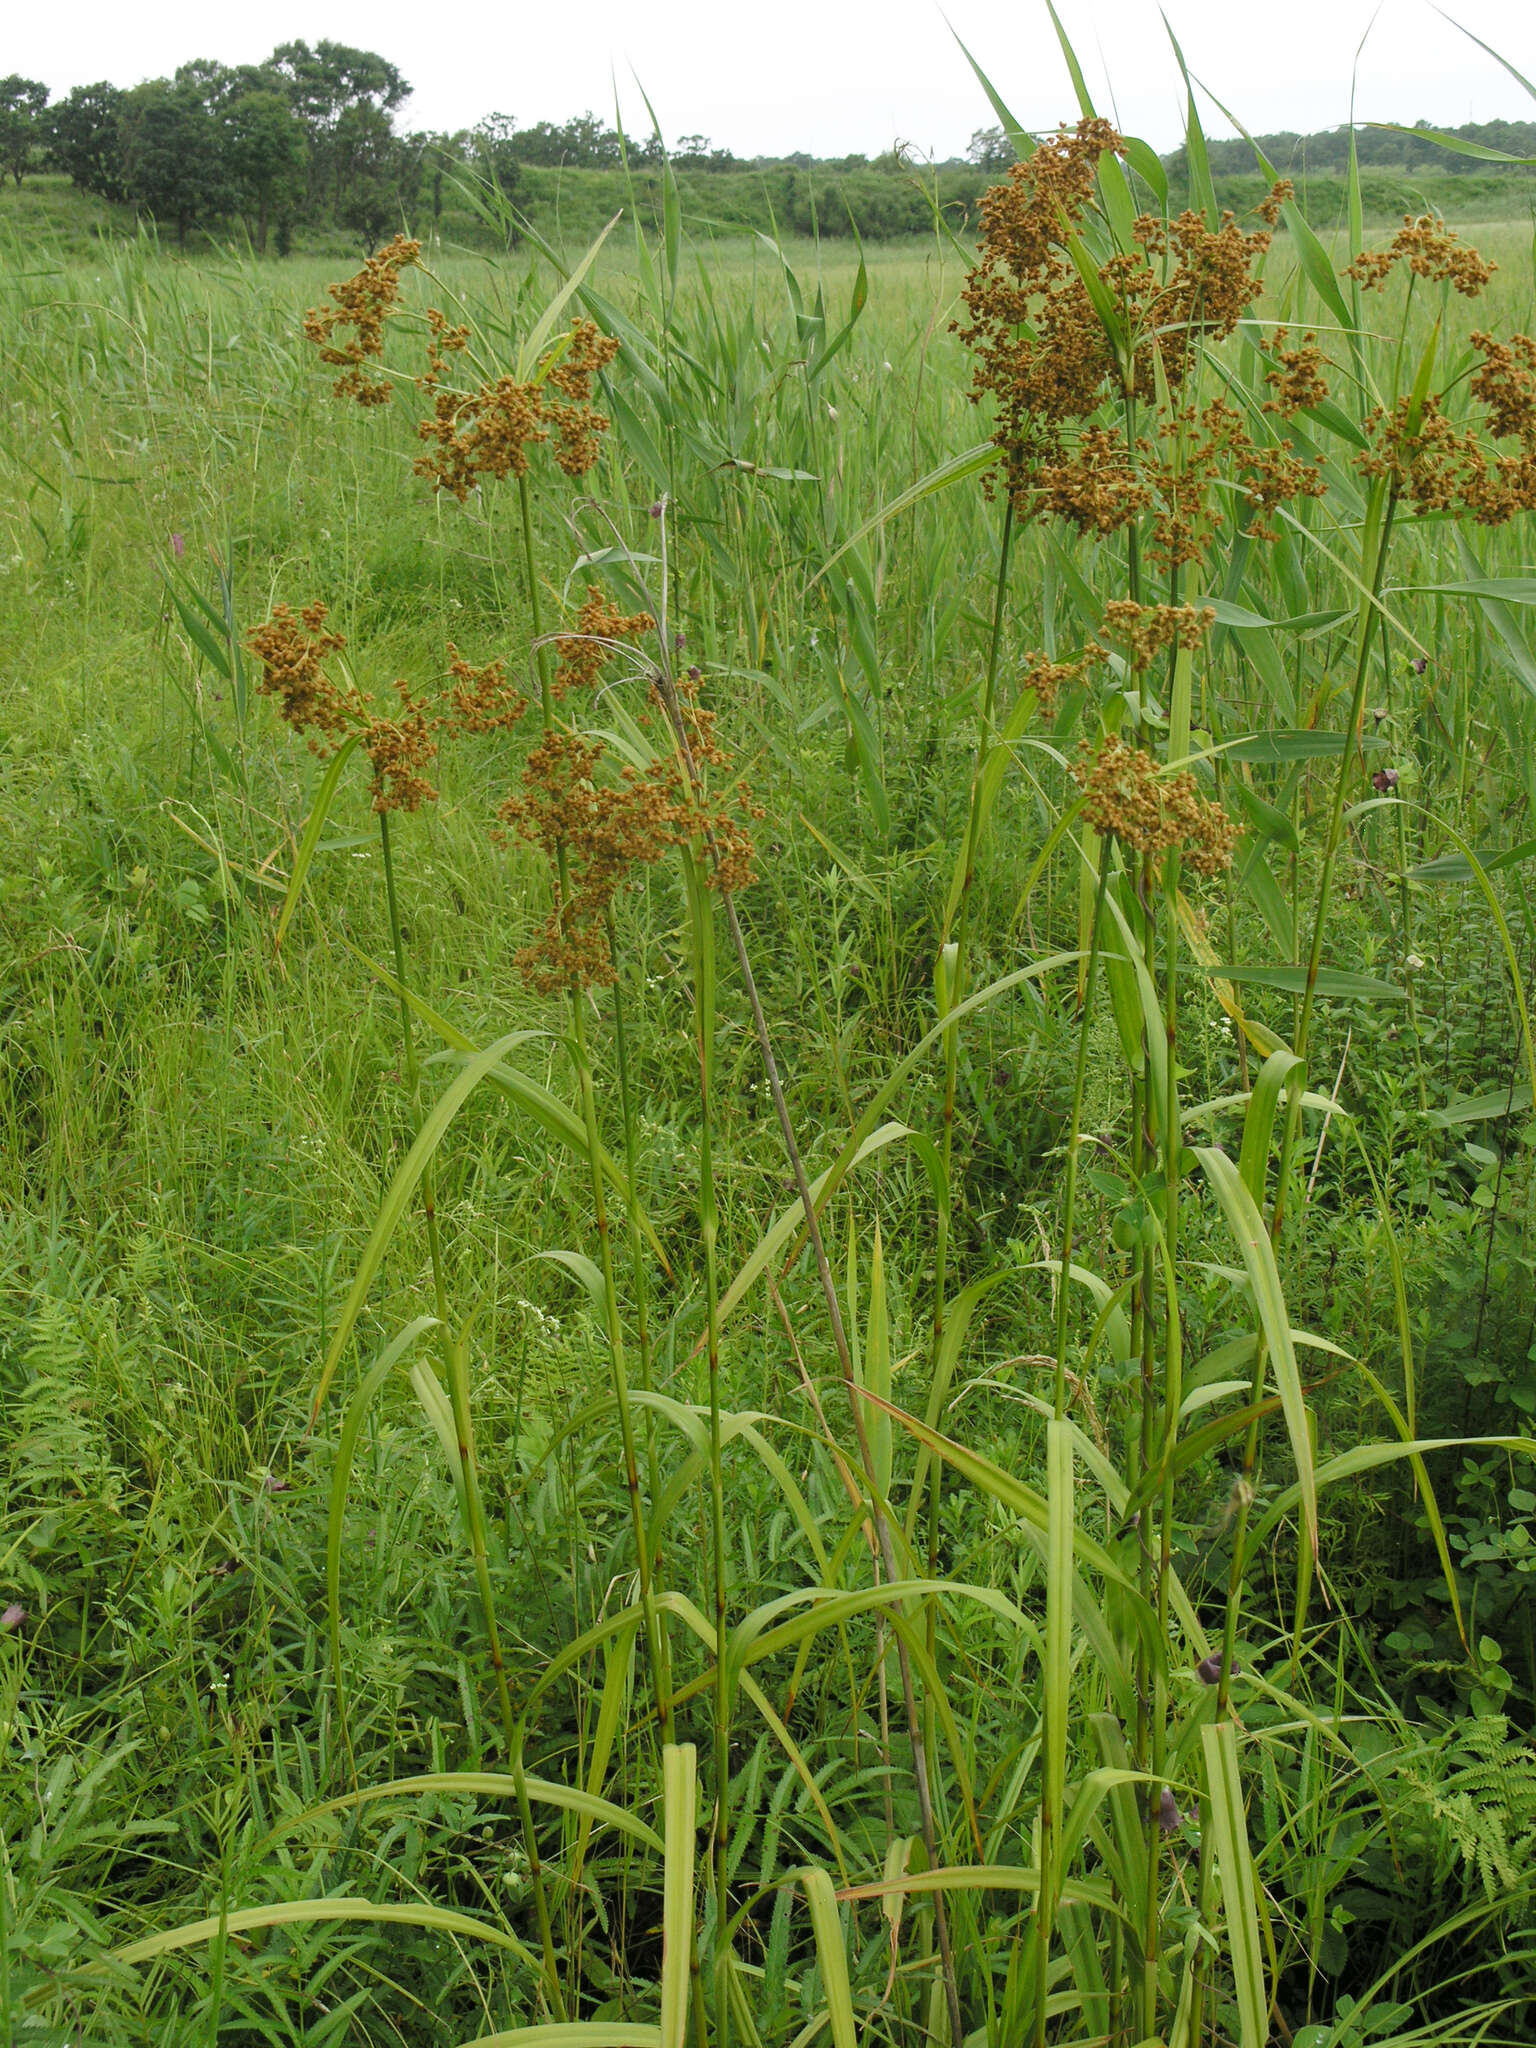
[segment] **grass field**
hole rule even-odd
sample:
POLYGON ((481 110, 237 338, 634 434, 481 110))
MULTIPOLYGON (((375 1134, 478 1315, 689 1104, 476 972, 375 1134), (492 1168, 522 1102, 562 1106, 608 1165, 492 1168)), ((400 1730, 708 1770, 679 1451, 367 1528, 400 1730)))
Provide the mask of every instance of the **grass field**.
MULTIPOLYGON (((1529 230, 1455 223, 1499 268, 1477 298, 1453 289, 1449 243, 1373 291, 1345 274, 1355 239, 1288 213, 1227 321, 1223 278, 1131 235, 1110 155, 1042 268, 1044 352, 1110 368, 1028 432, 972 397, 968 246, 730 241, 670 213, 654 244, 621 221, 591 264, 425 252, 383 333, 392 404, 343 403, 302 324, 349 265, 15 238, 0 283, 0 810, 4 1065, 0 1099, 0 2009, 15 2043, 749 2044, 1079 2041, 1333 2048, 1534 2038, 1536 1316, 1530 1211, 1536 654, 1531 510, 1536 354, 1482 387, 1473 337, 1536 327, 1529 230), (507 474, 475 443, 463 502, 416 473, 428 304, 471 331, 442 374, 520 449, 507 474), (621 343, 601 374, 592 464, 569 476, 487 394, 502 377, 545 405, 584 347, 578 315, 621 343), (346 649, 283 643, 336 718, 306 733, 262 625, 320 600, 346 649), (449 646, 530 700, 515 731, 452 710, 449 646), (1328 387, 1276 415, 1277 325, 1317 336, 1328 387), (441 719, 419 810, 380 765, 420 742, 412 706, 441 719), (750 886, 720 867, 742 831, 756 843, 750 886), (1281 434, 1318 482, 1278 481, 1281 434)), ((1043 371, 1009 326, 1009 375, 1043 371)))

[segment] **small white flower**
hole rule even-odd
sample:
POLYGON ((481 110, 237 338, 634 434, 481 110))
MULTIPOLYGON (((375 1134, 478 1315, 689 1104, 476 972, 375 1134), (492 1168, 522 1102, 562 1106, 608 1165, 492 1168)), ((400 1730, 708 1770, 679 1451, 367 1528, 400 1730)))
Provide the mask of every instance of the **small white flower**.
POLYGON ((1423 958, 1415 953, 1411 953, 1407 957, 1405 964, 1406 970, 1411 974, 1416 974, 1423 971, 1427 964, 1423 958))

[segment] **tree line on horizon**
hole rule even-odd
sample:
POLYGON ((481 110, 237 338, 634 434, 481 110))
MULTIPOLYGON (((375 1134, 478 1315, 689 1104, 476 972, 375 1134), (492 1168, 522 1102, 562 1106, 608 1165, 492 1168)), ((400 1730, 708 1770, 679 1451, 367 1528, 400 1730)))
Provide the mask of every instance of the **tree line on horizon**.
MULTIPOLYGON (((66 174, 77 188, 173 229, 178 240, 238 222, 258 251, 286 254, 300 230, 339 229, 372 250, 404 221, 443 215, 445 178, 475 171, 516 207, 525 169, 654 170, 664 157, 694 172, 787 172, 781 200, 793 212, 795 174, 837 176, 909 174, 912 164, 899 146, 879 156, 814 157, 804 152, 744 159, 696 134, 683 136, 666 152, 659 137, 631 139, 590 113, 522 126, 502 112, 453 133, 406 129, 396 118, 411 89, 399 68, 377 53, 325 40, 281 44, 262 64, 233 66, 202 58, 128 89, 100 80, 52 100, 46 84, 14 74, 0 80, 0 174, 19 184, 35 170, 66 174)), ((1423 122, 1412 130, 1356 129, 1355 149, 1362 168, 1382 171, 1490 172, 1504 167, 1448 152, 1423 122)), ((1290 176, 1338 174, 1348 165, 1350 128, 1309 135, 1286 132, 1257 138, 1267 157, 1290 176)), ((968 175, 959 201, 967 207, 1014 156, 1000 127, 975 131, 965 155, 936 168, 968 175)), ((1446 131, 1465 141, 1515 157, 1536 158, 1536 123, 1500 121, 1446 131)), ((1253 150, 1245 139, 1209 143, 1212 172, 1235 179, 1254 170, 1253 150)), ((865 190, 861 232, 891 233, 924 221, 876 204, 865 190)), ((1183 149, 1164 158, 1174 188, 1186 181, 1183 149)), ((817 194, 807 182, 813 217, 817 194)))

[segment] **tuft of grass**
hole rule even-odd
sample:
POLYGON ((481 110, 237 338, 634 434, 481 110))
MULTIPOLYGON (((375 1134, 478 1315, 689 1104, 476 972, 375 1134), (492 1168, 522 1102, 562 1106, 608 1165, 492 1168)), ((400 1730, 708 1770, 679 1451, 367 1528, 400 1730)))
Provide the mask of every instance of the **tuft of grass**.
MULTIPOLYGON (((0 462, 0 913, 5 931, 0 1114, 0 2007, 15 2038, 458 2044, 1135 2041, 1530 2039, 1532 1761, 1530 1043, 1533 653, 1528 527, 1425 511, 1354 462, 1377 405, 1439 389, 1463 421, 1472 329, 1530 329, 1530 249, 1513 226, 1479 238, 1500 269, 1475 305, 1427 281, 1357 294, 1334 218, 1288 211, 1229 334, 1181 333, 1183 393, 1225 399, 1262 435, 1273 325, 1323 338, 1332 389, 1283 427, 1325 482, 1255 536, 1222 497, 1197 558, 1169 577, 1150 552, 982 490, 999 452, 955 323, 974 254, 938 226, 923 251, 718 239, 668 170, 582 269, 552 244, 495 260, 432 251, 384 345, 393 404, 343 411, 300 333, 336 267, 169 257, 127 238, 75 255, 63 212, 26 230, 55 253, 0 276, 11 403, 0 462), (275 718, 246 637, 274 606, 323 596, 373 703, 498 658, 534 702, 526 734, 439 734, 435 804, 378 820, 353 756, 333 771, 275 718), (425 305, 472 329, 465 384, 548 376, 579 313, 621 344, 599 390, 602 459, 573 479, 531 443, 529 473, 435 500, 413 470, 425 305), (541 734, 589 745, 608 817, 645 776, 668 792, 668 829, 608 906, 608 968, 542 989, 517 964, 593 849, 580 805, 539 853, 493 829, 541 734), (1220 805, 1239 833, 1231 867, 1203 877, 1145 845, 1071 771, 1109 733, 1139 746, 1170 806, 1220 805), (591 581, 648 634, 599 647, 592 693, 559 697, 556 671, 591 581), (1210 631, 1139 666, 1107 604, 1211 604, 1210 631)), ((1096 162, 1058 285, 1128 253, 1131 188, 1114 153, 1096 162)), ((1106 386, 1085 413, 1135 443, 1172 411, 1168 336, 1129 405, 1106 386)))

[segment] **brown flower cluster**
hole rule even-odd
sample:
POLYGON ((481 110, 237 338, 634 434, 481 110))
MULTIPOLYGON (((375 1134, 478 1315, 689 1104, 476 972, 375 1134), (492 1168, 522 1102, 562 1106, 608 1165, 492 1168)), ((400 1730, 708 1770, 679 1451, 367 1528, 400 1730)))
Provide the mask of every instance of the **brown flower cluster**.
POLYGON ((1126 848, 1154 859, 1176 848, 1190 869, 1209 877, 1229 866, 1239 831, 1221 807, 1199 796, 1193 774, 1163 775, 1153 757, 1109 734, 1095 753, 1086 739, 1072 774, 1086 793, 1085 814, 1098 833, 1117 838, 1126 848))
POLYGON ((1215 622, 1216 614, 1211 607, 1157 605, 1144 606, 1129 600, 1111 600, 1105 605, 1103 625, 1106 635, 1126 645, 1134 668, 1146 669, 1160 652, 1176 646, 1193 651, 1203 644, 1215 622))
MULTIPOLYGON (((1154 344, 1161 350, 1171 383, 1181 382, 1186 371, 1185 352, 1194 338, 1219 339, 1231 334, 1263 288, 1252 268, 1270 247, 1269 226, 1283 188, 1278 187, 1260 212, 1267 226, 1251 233, 1242 231, 1231 213, 1224 213, 1214 231, 1199 212, 1187 211, 1170 223, 1151 215, 1139 217, 1133 231, 1144 261, 1136 267, 1126 258, 1124 303, 1145 341, 1146 361, 1138 365, 1138 386, 1151 390, 1151 352, 1154 344)), ((1107 279, 1117 274, 1108 266, 1107 279)))
POLYGON ((973 400, 992 394, 997 406, 996 440, 1006 457, 1008 486, 1016 495, 1029 489, 1038 460, 1060 454, 1059 422, 1094 412, 1114 366, 1111 348, 1064 243, 1092 201, 1100 155, 1119 148, 1123 140, 1108 121, 1086 120, 1041 142, 1028 159, 1013 166, 1006 181, 989 188, 981 204, 981 256, 963 291, 971 322, 955 329, 976 355, 973 400))
POLYGON ((346 649, 346 637, 327 628, 328 607, 320 601, 304 607, 296 618, 288 604, 277 604, 264 624, 248 632, 245 646, 262 663, 263 675, 257 693, 277 697, 280 716, 296 731, 319 735, 309 743, 316 752, 333 751, 348 731, 356 729, 366 715, 362 698, 350 682, 336 683, 323 666, 327 658, 346 649))
POLYGON ((955 329, 976 356, 972 400, 993 399, 1004 481, 1020 517, 1051 512, 1086 533, 1108 536, 1154 508, 1153 556, 1172 567, 1198 559, 1214 517, 1206 488, 1233 459, 1259 482, 1262 503, 1304 487, 1301 466, 1285 467, 1272 449, 1255 449, 1238 416, 1221 402, 1162 424, 1158 434, 1174 443, 1166 453, 1143 437, 1133 448, 1094 418, 1107 403, 1131 398, 1156 406, 1160 393, 1177 392, 1189 373, 1196 345, 1230 336, 1262 289, 1255 272, 1288 189, 1278 185, 1260 212, 1262 227, 1246 233, 1228 213, 1215 228, 1193 210, 1171 221, 1147 214, 1133 223, 1133 247, 1116 252, 1085 280, 1080 232, 1093 199, 1100 158, 1124 145, 1109 123, 1089 120, 1046 141, 982 201, 982 252, 963 294, 971 319, 955 329), (1113 336, 1099 307, 1111 305, 1113 336))
POLYGON ((434 391, 448 372, 447 356, 467 350, 471 332, 467 325, 452 325, 438 307, 428 307, 426 314, 429 333, 427 353, 427 369, 417 380, 419 389, 434 391))
POLYGON ((1497 266, 1485 260, 1434 215, 1404 216, 1402 225, 1386 249, 1361 252, 1344 271, 1365 289, 1382 290, 1395 266, 1405 262, 1415 277, 1428 281, 1450 283, 1462 297, 1477 297, 1492 278, 1497 266))
POLYGON ((678 838, 686 808, 680 801, 676 772, 660 762, 644 775, 627 767, 618 786, 603 786, 596 776, 605 751, 601 742, 558 730, 547 733, 526 761, 521 793, 508 798, 497 813, 503 825, 548 856, 555 885, 554 902, 536 938, 515 957, 531 986, 546 994, 566 987, 611 984, 614 973, 607 937, 607 916, 614 897, 639 866, 654 863, 678 838))
POLYGON ((375 811, 415 811, 439 794, 426 775, 438 752, 440 732, 482 733, 511 728, 523 714, 527 701, 508 685, 502 662, 474 668, 449 644, 448 686, 435 703, 416 694, 405 680, 396 681, 399 713, 391 717, 375 710, 350 678, 337 682, 326 669, 327 658, 345 652, 346 638, 326 626, 327 607, 317 601, 295 615, 287 604, 277 604, 266 622, 247 633, 245 645, 263 666, 257 693, 276 697, 281 717, 320 756, 332 754, 345 738, 355 735, 372 768, 371 796, 375 811))
POLYGON ((1389 410, 1377 409, 1364 422, 1372 445, 1356 459, 1364 475, 1390 478, 1395 493, 1421 513, 1465 511, 1481 526, 1499 527, 1521 513, 1536 510, 1536 450, 1525 444, 1520 454, 1490 458, 1473 430, 1459 427, 1444 415, 1442 397, 1432 394, 1418 403, 1406 397, 1389 410))
MULTIPOLYGON (((735 893, 755 882, 755 844, 749 822, 765 816, 745 779, 735 779, 730 797, 710 796, 703 771, 709 768, 722 775, 733 766, 733 757, 722 747, 716 732, 717 714, 700 703, 700 671, 692 668, 670 686, 675 727, 685 745, 693 832, 704 839, 712 856, 707 885, 719 892, 735 893)), ((662 695, 653 685, 653 701, 662 695)))
POLYGON ((1134 522, 1152 502, 1152 490, 1141 477, 1123 437, 1103 427, 1085 426, 1071 449, 1060 448, 1047 456, 1043 447, 1031 483, 1018 486, 1033 510, 1054 513, 1087 534, 1108 535, 1134 522))
POLYGON ((1322 403, 1328 396, 1329 387, 1323 374, 1326 359, 1314 333, 1308 332, 1296 348, 1287 348, 1289 334, 1286 326, 1279 326, 1264 346, 1276 365, 1265 372, 1265 382, 1272 388, 1274 396, 1265 402, 1263 410, 1290 416, 1299 411, 1322 403))
POLYGON ((575 633, 558 636, 554 642, 558 659, 551 695, 560 700, 573 691, 588 691, 595 688, 604 667, 614 653, 614 643, 636 639, 655 628, 655 619, 647 612, 625 615, 607 599, 599 587, 588 585, 588 595, 578 611, 575 633))
POLYGON ((601 436, 608 428, 608 418, 593 409, 594 379, 612 363, 619 350, 618 339, 602 335, 594 322, 579 319, 574 322, 566 348, 546 374, 545 385, 561 394, 561 400, 546 399, 544 412, 559 438, 554 460, 569 477, 583 476, 594 467, 600 454, 601 436))
POLYGON ((1147 474, 1153 481, 1153 508, 1148 545, 1149 558, 1171 570, 1201 561, 1213 534, 1230 515, 1229 499, 1234 490, 1247 507, 1247 530, 1257 538, 1274 538, 1264 521, 1278 504, 1303 495, 1319 496, 1325 489, 1319 465, 1294 456, 1291 442, 1257 443, 1241 415, 1224 400, 1216 397, 1200 410, 1188 406, 1158 422, 1156 442, 1144 436, 1137 444, 1147 474))
POLYGON ((1055 714, 1061 693, 1081 679, 1104 660, 1104 650, 1091 640, 1075 660, 1053 661, 1039 650, 1026 655, 1020 686, 1034 693, 1037 707, 1042 717, 1051 718, 1055 714))
POLYGON ((438 794, 423 772, 438 753, 435 731, 444 721, 414 697, 407 682, 397 682, 402 715, 392 719, 375 713, 350 679, 338 683, 327 673, 324 660, 345 650, 346 638, 326 627, 327 607, 318 601, 304 608, 296 618, 286 603, 275 606, 267 621, 247 634, 245 645, 262 662, 263 674, 257 693, 277 697, 280 715, 294 731, 307 735, 312 752, 330 755, 349 734, 356 734, 373 768, 372 797, 375 811, 415 810, 438 794))
POLYGON ((1536 340, 1519 332, 1501 344, 1486 332, 1474 331, 1470 337, 1473 348, 1483 357, 1482 367, 1470 379, 1471 394, 1489 408, 1488 429, 1497 439, 1518 438, 1528 452, 1536 450, 1536 340))
POLYGON ((361 742, 373 769, 371 792, 374 811, 417 811, 424 802, 436 801, 439 792, 424 774, 438 753, 435 731, 445 721, 429 714, 426 706, 415 698, 405 680, 394 685, 401 699, 401 717, 393 719, 374 714, 368 718, 361 742))
POLYGON ((483 475, 498 479, 526 476, 529 466, 528 447, 548 440, 539 386, 503 375, 469 396, 437 386, 432 416, 418 424, 421 440, 434 444, 433 451, 416 458, 416 473, 431 478, 437 490, 447 490, 463 503, 483 475))
MULTIPOLYGON (((547 732, 526 763, 521 789, 499 807, 500 838, 513 833, 549 859, 554 885, 554 903, 533 941, 516 956, 525 977, 540 992, 610 983, 614 978, 607 931, 609 911, 618 892, 670 848, 702 841, 708 853, 708 886, 735 892, 755 880, 751 821, 764 816, 745 781, 737 779, 727 792, 707 786, 706 771, 729 771, 732 761, 715 734, 715 714, 699 703, 700 672, 693 670, 671 683, 658 674, 650 690, 651 705, 667 712, 677 751, 639 768, 625 764, 614 780, 605 777, 606 749, 601 741, 560 729, 547 732)), ((560 637, 563 681, 557 694, 594 687, 618 640, 636 637, 654 626, 648 614, 623 615, 593 588, 578 615, 582 634, 560 637)))
POLYGON ((463 502, 483 475, 499 480, 528 474, 530 447, 554 439, 554 461, 572 479, 586 474, 597 462, 609 420, 592 405, 593 379, 617 354, 617 340, 602 336, 592 321, 578 320, 550 367, 529 382, 504 375, 467 394, 443 386, 443 351, 462 346, 462 330, 449 328, 439 315, 423 388, 433 393, 433 414, 419 424, 418 433, 430 450, 417 459, 416 470, 463 502))
POLYGON ((477 735, 516 727, 527 709, 527 699, 507 681, 504 662, 494 661, 477 669, 461 658, 454 643, 448 643, 450 685, 448 695, 459 730, 477 735))
POLYGON ((327 287, 333 307, 308 310, 302 327, 306 337, 318 346, 321 360, 344 371, 334 386, 335 395, 369 407, 390 402, 393 395, 391 384, 368 369, 370 363, 382 357, 385 323, 398 306, 400 271, 419 261, 420 244, 401 235, 366 261, 361 271, 347 281, 327 287), (337 341, 337 329, 352 329, 351 340, 337 341))

